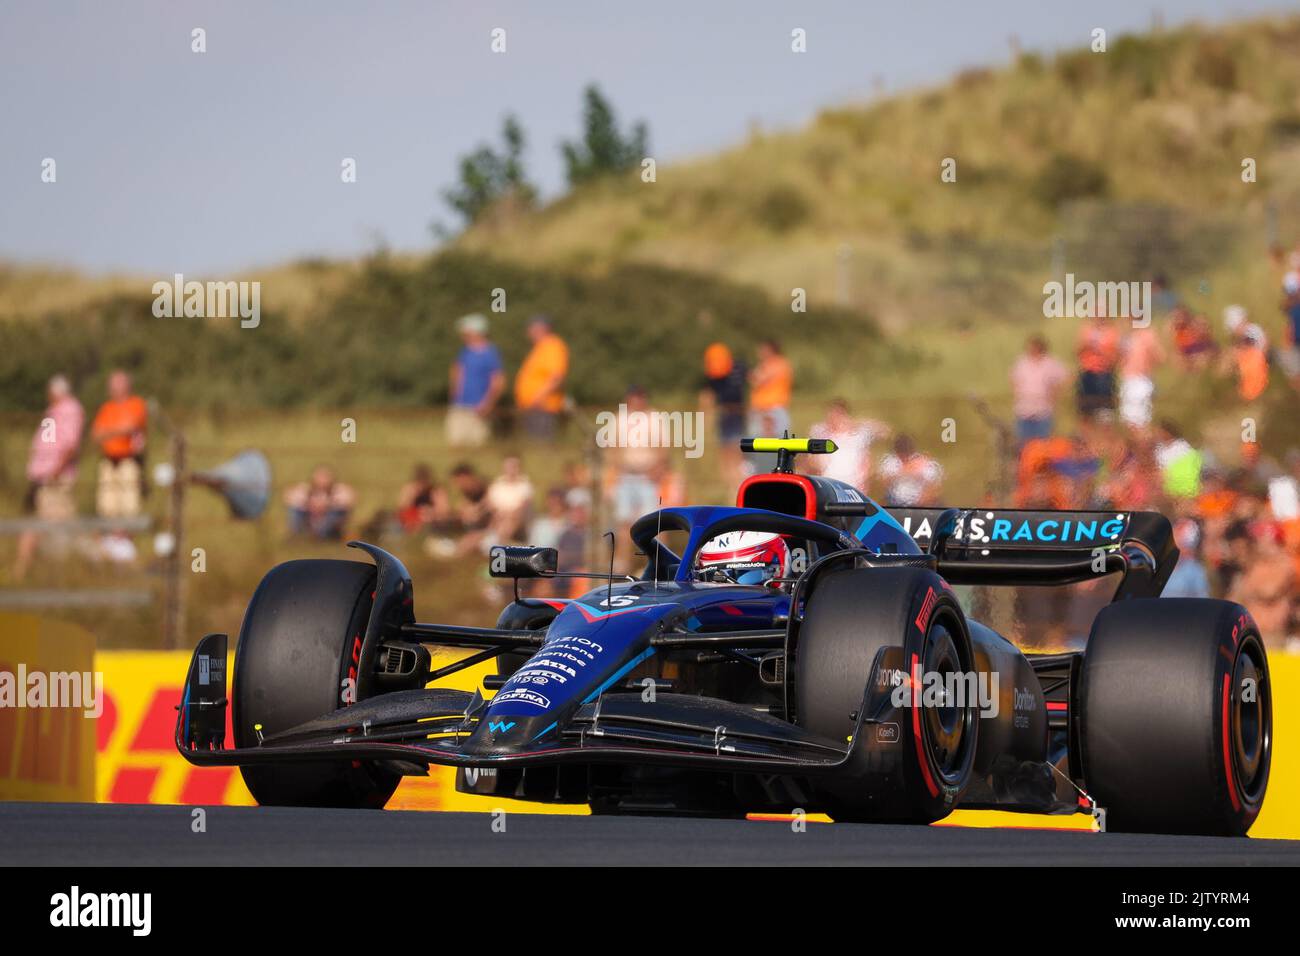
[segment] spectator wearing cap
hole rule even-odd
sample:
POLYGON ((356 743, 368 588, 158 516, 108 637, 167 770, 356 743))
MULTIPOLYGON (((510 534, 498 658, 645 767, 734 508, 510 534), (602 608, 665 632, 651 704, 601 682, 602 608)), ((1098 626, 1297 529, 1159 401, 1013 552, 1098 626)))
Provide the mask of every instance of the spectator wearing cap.
MULTIPOLYGON (((56 374, 49 381, 46 389, 48 405, 31 441, 26 473, 29 485, 26 497, 26 511, 47 522, 65 522, 75 517, 76 507, 73 492, 85 418, 83 407, 73 394, 68 378, 56 374)), ((14 577, 18 580, 24 578, 36 552, 39 536, 35 530, 25 530, 18 539, 14 577)))
POLYGON ((1053 433, 1055 404, 1069 378, 1069 373, 1063 364, 1049 354, 1046 339, 1036 334, 1028 340, 1024 352, 1013 365, 1010 374, 1018 445, 1022 447, 1030 440, 1050 437, 1053 433))
POLYGON ((1224 310, 1224 326, 1231 339, 1233 364, 1236 372, 1238 396, 1244 401, 1253 401, 1262 395, 1268 384, 1269 376, 1267 352, 1268 346, 1267 338, 1263 330, 1258 324, 1249 321, 1247 310, 1241 305, 1231 305, 1224 310))
POLYGON ((524 431, 529 438, 540 441, 548 441, 554 437, 559 417, 565 406, 564 384, 569 368, 569 350, 562 338, 554 332, 550 319, 542 315, 535 315, 528 321, 527 334, 532 346, 517 374, 515 382, 515 398, 524 431))
POLYGON ((456 323, 463 345, 450 369, 450 403, 445 424, 447 443, 453 447, 481 447, 489 438, 491 416, 506 385, 501 359, 497 348, 488 338, 488 321, 482 314, 465 315, 456 323))

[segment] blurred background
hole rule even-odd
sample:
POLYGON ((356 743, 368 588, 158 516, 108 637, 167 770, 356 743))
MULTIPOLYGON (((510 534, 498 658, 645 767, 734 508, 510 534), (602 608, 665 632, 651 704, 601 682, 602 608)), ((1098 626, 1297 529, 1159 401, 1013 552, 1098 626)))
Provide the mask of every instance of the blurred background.
MULTIPOLYGON (((946 503, 1167 509, 1180 517, 1185 552, 1201 557, 1209 590, 1283 602, 1300 558, 1291 327, 1300 244, 1300 18, 1270 15, 1270 4, 1101 4, 1076 18, 1008 2, 963 12, 761 8, 737 24, 736 7, 652 17, 577 4, 560 22, 511 4, 468 12, 447 5, 395 4, 362 15, 293 5, 141 4, 125 16, 93 4, 7 8, 3 239, 0 249, 0 506, 14 519, 37 518, 37 485, 71 477, 70 490, 48 489, 45 517, 137 518, 129 534, 99 526, 22 545, 22 520, 1 527, 0 601, 46 605, 94 627, 103 647, 148 647, 234 626, 262 570, 289 555, 339 553, 339 540, 365 533, 394 548, 416 571, 421 612, 470 620, 497 600, 475 557, 486 527, 521 540, 617 527, 638 503, 730 500, 742 468, 728 448, 737 426, 827 427, 862 437, 844 455, 882 501, 920 494, 946 503), (174 465, 179 435, 190 471, 212 468, 247 447, 264 451, 275 475, 267 513, 236 524, 217 495, 183 497, 183 618, 164 634, 176 501, 157 465, 174 465), (633 385, 648 409, 711 412, 698 459, 673 450, 629 462, 594 445, 597 411, 617 408, 633 385), (1155 347, 1119 316, 1093 338, 1084 318, 1043 318, 1043 284, 1078 279, 1153 282, 1155 347), (154 282, 260 282, 260 319, 156 317, 154 282), (31 462, 54 376, 63 376, 83 421, 57 462, 31 462), (530 430, 522 401, 550 356, 521 376, 539 314, 566 351, 541 403, 555 419, 530 430), (484 429, 446 418, 464 339, 475 345, 461 405, 484 429), (127 458, 144 494, 122 502, 102 464, 127 458), (1123 408, 1123 378, 1135 371, 1154 385, 1146 410, 1123 408), (1095 367, 1112 378, 1110 399, 1079 398, 1080 375, 1095 367), (1052 360, 1014 369, 1036 335, 1052 360), (487 494, 512 455, 519 475, 487 494), (458 319, 483 316, 482 333, 463 333, 458 319), (107 390, 115 368, 125 373, 118 401, 107 390), (303 523, 300 510, 343 514, 303 523), (322 465, 316 494, 300 487, 322 465)), ((1270 641, 1282 647, 1295 628, 1293 608, 1271 607, 1270 641)))
MULTIPOLYGON (((1230 596, 1251 606, 1274 655, 1300 647, 1300 350, 1300 17, 1292 3, 1094 3, 1077 13, 1010 1, 961 7, 672 3, 616 11, 595 3, 568 3, 562 16, 523 4, 386 4, 364 11, 302 3, 9 4, 2 15, 0 193, 0 606, 89 630, 101 651, 186 648, 207 631, 236 632, 247 598, 268 566, 295 556, 345 556, 343 541, 362 536, 396 552, 413 572, 421 617, 476 624, 494 616, 503 596, 484 571, 488 541, 555 544, 570 567, 605 560, 601 535, 658 504, 730 502, 749 463, 732 450, 741 433, 834 435, 844 449, 832 465, 885 503, 1162 510, 1175 519, 1182 553, 1176 593, 1230 596), (705 414, 703 454, 598 447, 597 414, 628 408, 705 414), (1067 279, 1151 283, 1150 326, 1103 308, 1046 318, 1043 286, 1067 279), (258 317, 159 315, 157 287, 182 282, 257 283, 258 317), (218 491, 242 486, 267 507, 241 521, 218 491)), ((1065 609, 1028 593, 1007 609, 1029 646, 1078 646, 1101 594, 1072 595, 1065 609)))

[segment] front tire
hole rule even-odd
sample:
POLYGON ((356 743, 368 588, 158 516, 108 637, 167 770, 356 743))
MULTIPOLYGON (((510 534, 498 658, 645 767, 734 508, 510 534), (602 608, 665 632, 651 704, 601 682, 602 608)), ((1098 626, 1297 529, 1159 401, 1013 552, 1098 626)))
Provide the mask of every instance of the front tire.
POLYGON ((1249 612, 1240 605, 1222 600, 1161 598, 1125 601, 1105 608, 1096 618, 1085 654, 1080 691, 1080 726, 1085 786, 1105 811, 1107 830, 1244 836, 1261 808, 1267 784, 1271 753, 1271 691, 1264 645, 1249 612))
MULTIPOLYGON (((841 743, 852 734, 878 652, 885 647, 901 647, 907 672, 917 678, 922 674, 974 673, 975 665, 972 645, 961 609, 937 573, 923 567, 851 569, 828 575, 810 594, 795 653, 795 708, 799 725, 841 743)), ((830 815, 837 821, 931 823, 951 813, 969 782, 976 749, 979 718, 977 701, 958 706, 954 703, 900 710, 901 781, 830 781, 824 785, 830 815)))
MULTIPOLYGON (((233 675, 232 722, 237 747, 257 747, 259 726, 264 737, 346 706, 345 687, 356 688, 369 662, 362 660, 361 649, 377 577, 374 565, 339 560, 299 560, 282 563, 266 574, 249 604, 239 635, 233 675)), ((382 808, 400 783, 400 775, 376 764, 359 761, 245 766, 240 770, 247 787, 260 805, 358 808, 382 808)))

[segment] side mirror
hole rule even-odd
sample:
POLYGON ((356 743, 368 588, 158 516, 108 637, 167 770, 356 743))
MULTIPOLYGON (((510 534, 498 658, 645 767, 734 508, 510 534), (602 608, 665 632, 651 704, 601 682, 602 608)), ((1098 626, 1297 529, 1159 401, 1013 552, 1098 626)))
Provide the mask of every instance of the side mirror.
POLYGON ((489 575, 495 578, 540 578, 554 575, 558 567, 558 553, 556 548, 493 545, 489 552, 489 575))

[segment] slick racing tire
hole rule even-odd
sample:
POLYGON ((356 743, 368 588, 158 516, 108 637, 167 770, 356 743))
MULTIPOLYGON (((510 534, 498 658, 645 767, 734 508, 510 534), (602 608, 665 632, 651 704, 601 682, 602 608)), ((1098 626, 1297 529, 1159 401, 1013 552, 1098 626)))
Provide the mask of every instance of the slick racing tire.
MULTIPOLYGON (((264 737, 333 711, 347 704, 344 687, 355 687, 368 662, 361 660, 361 649, 376 580, 375 566, 343 560, 297 560, 280 564, 267 573, 250 601, 239 635, 233 674, 232 720, 235 743, 240 748, 258 747, 258 724, 264 737)), ((401 781, 399 774, 371 762, 345 762, 241 766, 242 777, 259 805, 353 808, 382 808, 401 781)))
POLYGON ((1104 813, 1106 830, 1243 836, 1262 806, 1269 774, 1272 726, 1271 693, 1265 649, 1249 611, 1237 604, 1216 599, 1134 599, 1106 607, 1096 618, 1084 657, 1079 701, 1084 786, 1104 813))
MULTIPOLYGON (((909 673, 974 673, 973 649, 961 609, 938 575, 924 567, 850 569, 826 576, 810 594, 795 650, 793 678, 797 724, 842 744, 853 733, 879 649, 900 646, 909 673)), ((950 813, 968 784, 976 751, 979 717, 979 702, 970 700, 963 706, 948 705, 899 709, 899 738, 890 751, 900 760, 901 775, 886 780, 845 777, 822 784, 829 813, 836 820, 930 823, 950 813)))

